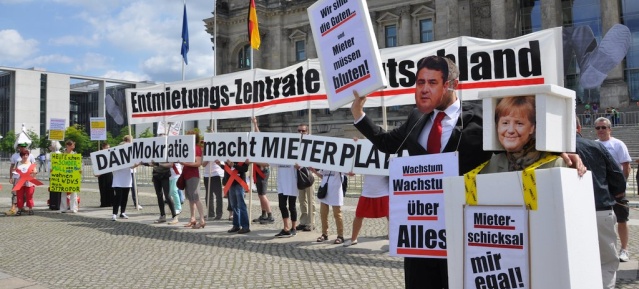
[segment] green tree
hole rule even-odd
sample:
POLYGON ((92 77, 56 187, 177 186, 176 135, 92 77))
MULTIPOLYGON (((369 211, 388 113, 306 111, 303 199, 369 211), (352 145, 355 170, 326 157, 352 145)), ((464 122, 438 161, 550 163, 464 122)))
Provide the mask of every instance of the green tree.
POLYGON ((6 133, 6 134, 0 141, 0 150, 3 152, 11 154, 15 152, 17 150, 14 148, 14 144, 16 140, 16 136, 15 131, 11 130, 6 133))
POLYGON ((154 135, 150 128, 147 127, 139 136, 139 138, 149 138, 154 137, 154 135))
POLYGON ((84 129, 82 125, 76 124, 67 128, 65 132, 65 140, 72 139, 75 143, 75 151, 82 154, 91 152, 91 142, 90 138, 84 129))
POLYGON ((38 149, 40 148, 40 139, 39 135, 32 130, 30 129, 29 128, 26 132, 27 135, 32 142, 31 143, 28 148, 31 150, 38 149))

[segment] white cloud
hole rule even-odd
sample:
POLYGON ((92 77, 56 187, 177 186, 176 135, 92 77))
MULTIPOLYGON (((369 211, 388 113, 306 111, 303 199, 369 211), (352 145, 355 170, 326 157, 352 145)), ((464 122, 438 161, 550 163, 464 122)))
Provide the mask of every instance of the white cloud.
POLYGON ((105 74, 100 77, 107 78, 120 80, 137 81, 141 81, 150 80, 149 76, 145 74, 141 74, 129 71, 122 71, 108 70, 105 74))
POLYGON ((86 53, 81 60, 76 61, 77 64, 75 65, 74 70, 75 72, 80 73, 92 70, 92 71, 104 69, 107 69, 111 67, 110 63, 112 62, 112 58, 98 53, 86 53))
POLYGON ((74 35, 69 35, 53 39, 49 41, 52 45, 63 46, 98 46, 99 42, 98 36, 94 34, 91 39, 87 37, 74 35))
POLYGON ((27 58, 31 56, 38 51, 38 41, 31 39, 25 39, 20 35, 18 31, 10 29, 8 30, 0 30, 0 62, 4 62, 13 63, 20 61, 27 58))
POLYGON ((43 55, 35 57, 31 59, 26 60, 20 64, 21 67, 39 67, 48 65, 53 64, 68 64, 73 63, 74 59, 70 57, 64 55, 56 54, 49 55, 43 55))

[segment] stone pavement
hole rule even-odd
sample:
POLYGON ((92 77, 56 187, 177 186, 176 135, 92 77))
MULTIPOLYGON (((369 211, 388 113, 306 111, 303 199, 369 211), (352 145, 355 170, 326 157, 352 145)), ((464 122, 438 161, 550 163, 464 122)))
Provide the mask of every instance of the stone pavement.
MULTIPOLYGON (((332 243, 336 236, 334 222, 330 224, 330 242, 315 243, 320 231, 300 232, 295 237, 283 239, 272 238, 281 228, 281 218, 275 202, 276 194, 268 194, 276 222, 269 225, 252 224, 250 233, 245 235, 229 234, 230 223, 225 212, 223 221, 209 221, 204 229, 197 230, 181 227, 188 219, 188 208, 184 207, 180 225, 153 224, 159 213, 152 187, 140 187, 140 197, 144 210, 134 210, 130 199, 127 212, 131 219, 111 221, 111 208, 100 208, 96 183, 83 183, 80 212, 76 214, 63 214, 46 209, 47 191, 41 188, 36 190, 36 208, 34 216, 0 217, 0 231, 2 235, 0 250, 0 288, 250 288, 403 288, 403 259, 388 256, 387 223, 385 219, 365 220, 358 245, 346 248, 332 243)), ((621 265, 616 288, 638 288, 637 271, 639 252, 639 210, 634 208, 631 213, 631 239, 630 243, 631 261, 621 265)), ((343 208, 346 237, 349 238, 357 199, 348 197, 343 208)), ((7 211, 9 202, 8 184, 5 179, 0 195, 0 211, 7 211)), ((252 209, 254 218, 259 214, 259 201, 254 194, 252 209)), ((639 197, 632 201, 639 206, 639 197)))

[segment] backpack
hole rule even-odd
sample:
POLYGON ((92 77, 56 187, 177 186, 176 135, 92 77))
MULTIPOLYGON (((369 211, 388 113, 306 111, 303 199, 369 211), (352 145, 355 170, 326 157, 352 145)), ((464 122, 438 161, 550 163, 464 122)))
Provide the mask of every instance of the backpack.
POLYGON ((297 187, 299 190, 303 190, 312 186, 315 180, 313 175, 308 168, 304 167, 302 167, 298 170, 296 170, 297 182, 297 187))

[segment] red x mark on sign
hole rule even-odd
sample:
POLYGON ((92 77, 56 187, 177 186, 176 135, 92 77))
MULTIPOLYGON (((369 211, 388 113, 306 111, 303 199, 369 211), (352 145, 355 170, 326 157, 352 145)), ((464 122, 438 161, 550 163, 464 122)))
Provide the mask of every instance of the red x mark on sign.
POLYGON ((40 181, 36 179, 32 176, 32 172, 34 171, 36 164, 31 164, 29 168, 25 171, 27 172, 22 172, 21 170, 17 169, 15 171, 19 176, 19 177, 18 181, 14 184, 13 191, 17 191, 18 190, 28 181, 36 185, 44 185, 40 181))
MULTIPOLYGON (((229 174, 229 178, 226 183, 224 187, 224 194, 227 195, 230 188, 233 183, 233 182, 237 182, 239 184, 248 192, 249 188, 245 181, 240 176, 238 171, 233 169, 233 168, 225 164, 224 167, 225 172, 229 174)), ((239 165, 243 165, 243 161, 237 164, 239 165)))

